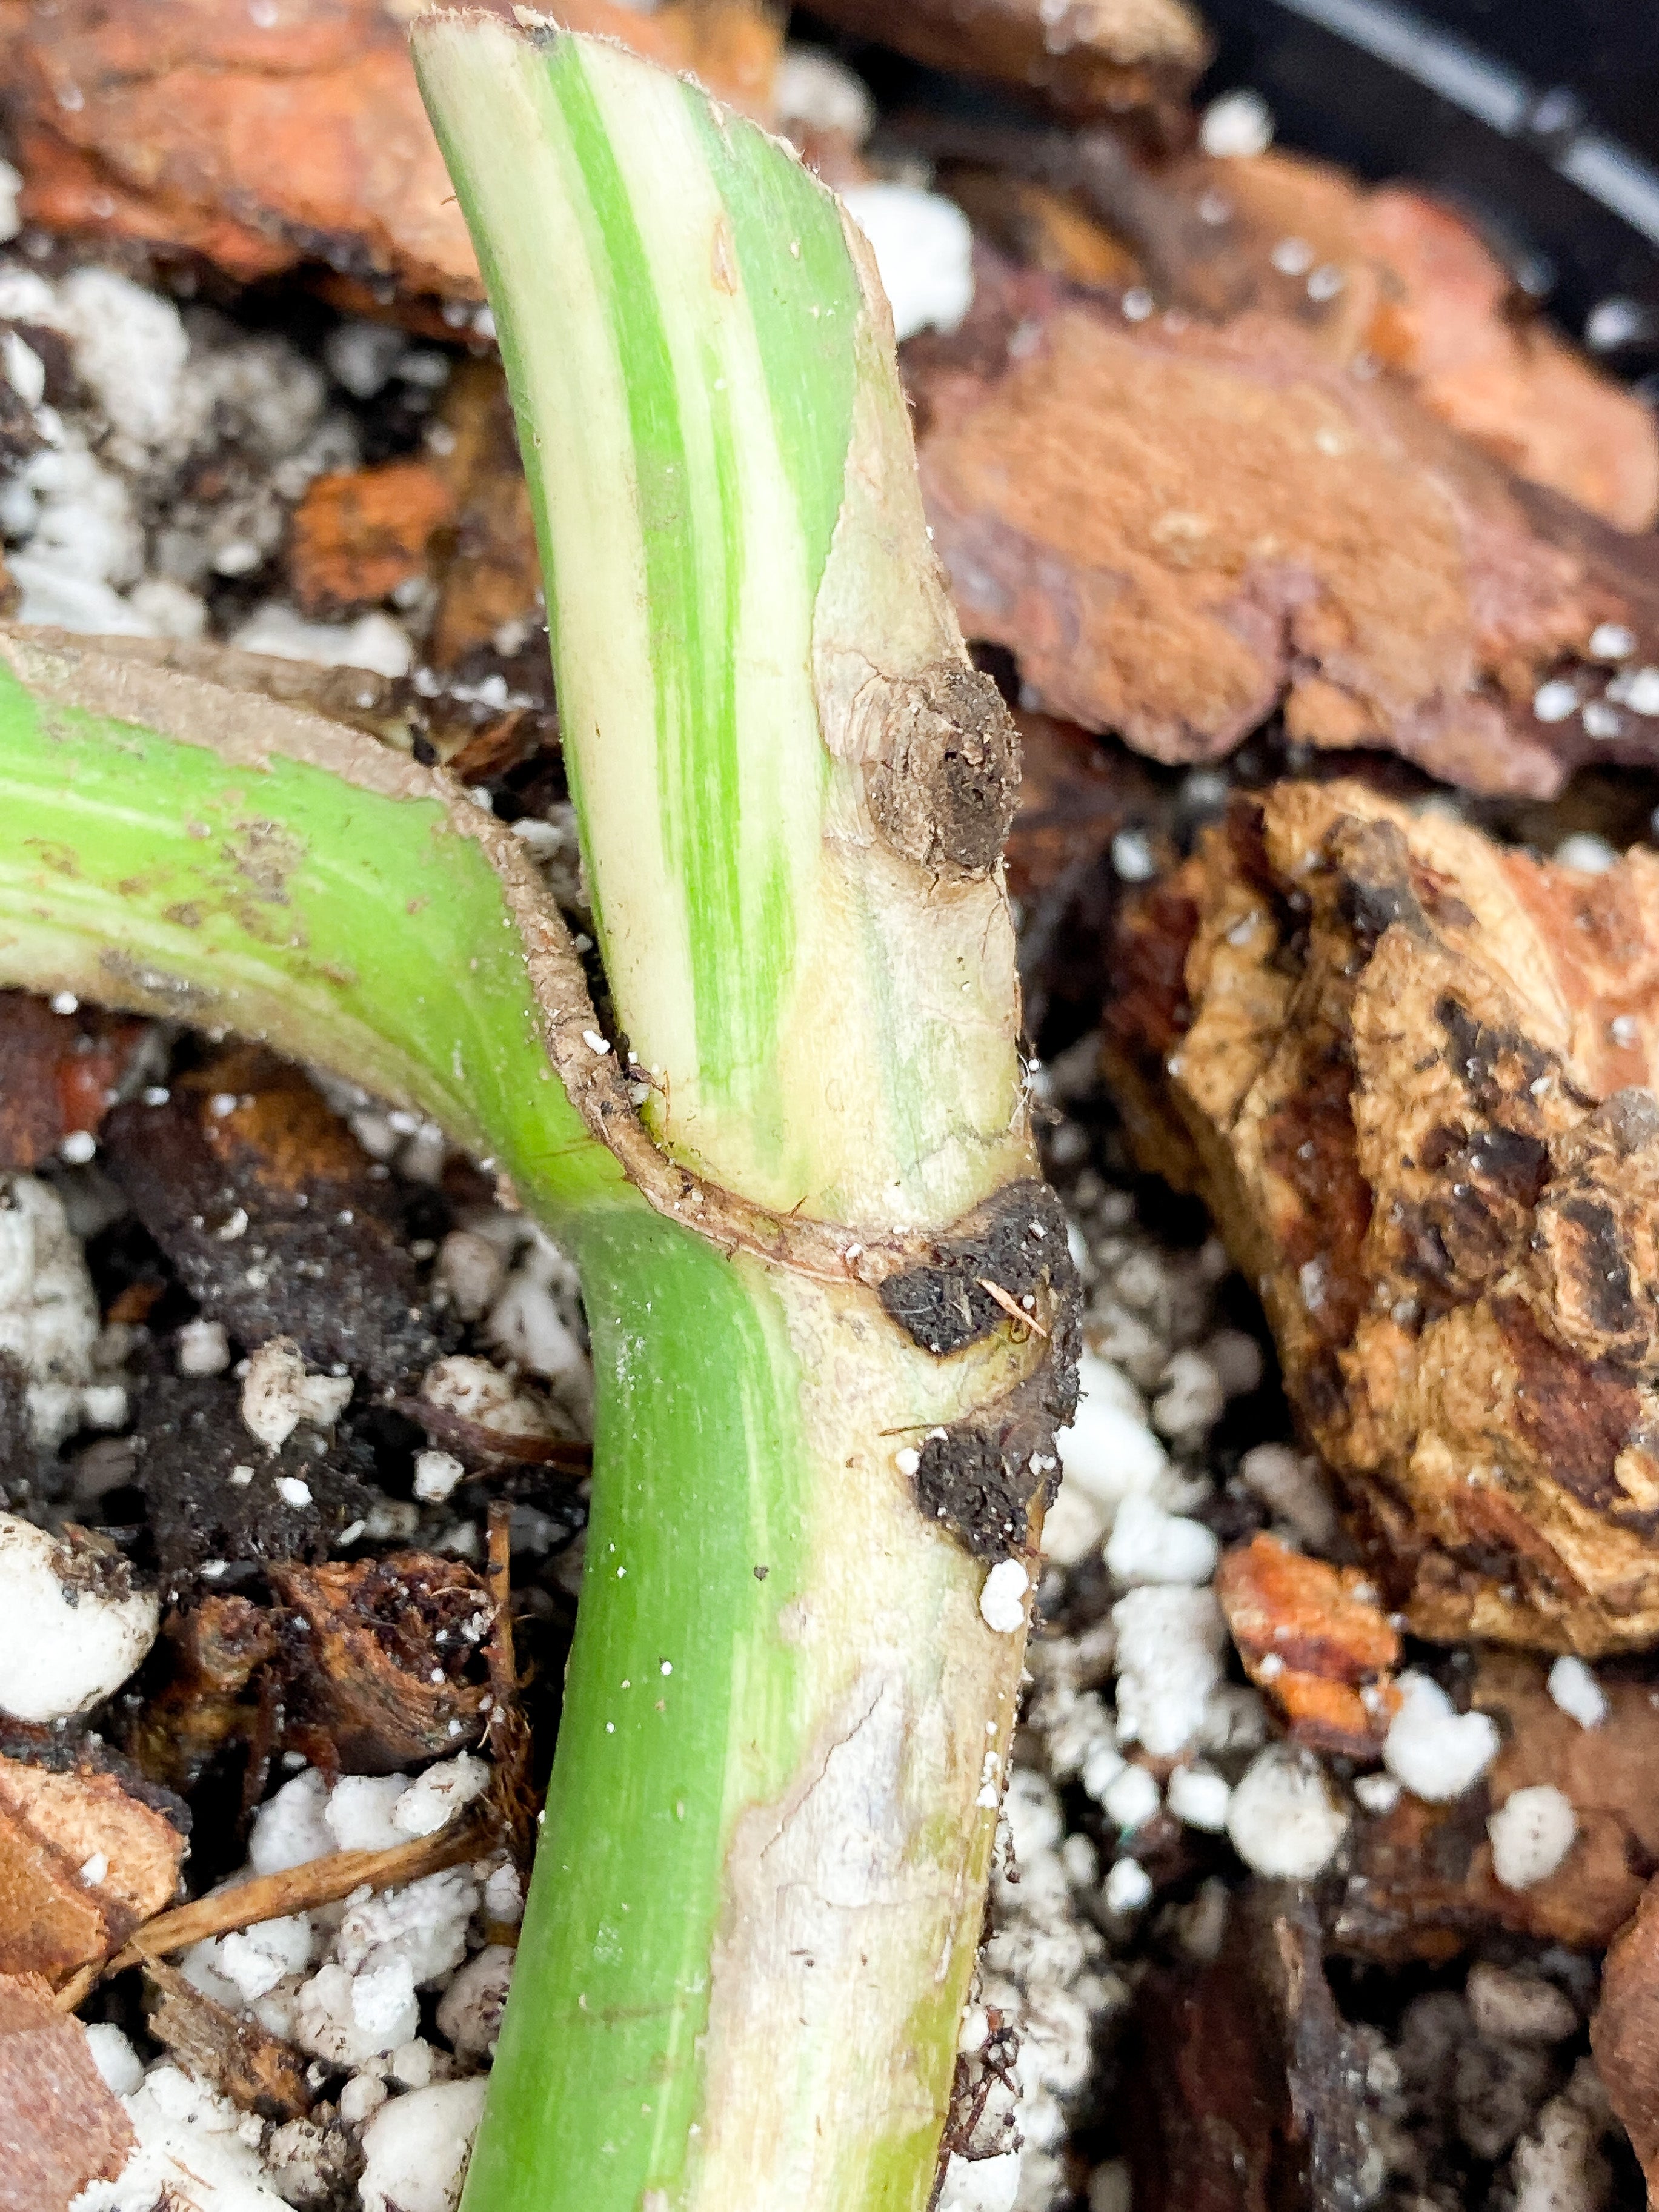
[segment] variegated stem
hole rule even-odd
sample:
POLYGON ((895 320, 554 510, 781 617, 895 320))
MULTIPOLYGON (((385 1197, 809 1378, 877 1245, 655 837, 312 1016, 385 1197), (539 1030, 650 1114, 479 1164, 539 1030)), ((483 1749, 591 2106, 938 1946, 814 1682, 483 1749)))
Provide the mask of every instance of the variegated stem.
POLYGON ((441 13, 415 25, 416 68, 488 283, 538 517, 563 739, 617 1027, 647 1084, 641 1112, 666 1157, 747 1206, 836 1229, 835 1269, 749 1243, 726 1263, 635 1217, 598 1218, 580 1242, 603 1392, 586 1577, 546 1827, 465 2212, 921 2212, 931 2197, 1023 1655, 1024 1627, 994 1629, 978 1605, 989 1559, 1030 1559, 1066 1373, 1064 1242, 1033 1201, 1010 917, 998 857, 1018 776, 1012 728, 993 686, 969 667, 926 531, 886 305, 863 238, 787 149, 615 46, 441 13), (896 1231, 935 1237, 947 1263, 911 1282, 930 1319, 855 1274, 860 1241, 890 1247, 896 1231), (1027 1308, 1063 1340, 1048 1357, 979 1242, 951 1239, 968 1215, 1032 1269, 1027 1308), (702 1430, 731 1439, 727 1457, 688 1482, 684 1445, 702 1430), (647 1331, 632 1285, 654 1283, 647 1331))

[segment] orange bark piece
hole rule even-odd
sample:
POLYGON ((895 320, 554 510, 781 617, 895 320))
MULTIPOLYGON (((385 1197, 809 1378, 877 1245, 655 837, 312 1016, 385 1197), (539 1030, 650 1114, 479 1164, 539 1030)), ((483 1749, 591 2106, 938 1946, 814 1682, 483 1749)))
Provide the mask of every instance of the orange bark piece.
POLYGON ((1282 1715, 1290 1735, 1310 1747, 1358 1758, 1376 1758, 1389 1723, 1401 1700, 1392 1681, 1369 1686, 1366 1696, 1351 1684, 1316 1674, 1288 1668, 1266 1686, 1282 1715))
POLYGON ((1217 1576, 1217 1594, 1249 1675, 1277 1705, 1292 1736, 1312 1747, 1360 1757, 1376 1754, 1399 1698, 1386 1674, 1399 1660, 1400 1641, 1360 1574, 1302 1554, 1263 1533, 1224 1556, 1217 1576))
POLYGON ((1361 1574, 1297 1553, 1270 1535, 1260 1533, 1249 1544, 1227 1553, 1217 1575, 1218 1595, 1247 1668, 1258 1671, 1264 1658, 1276 1656, 1285 1669, 1358 1686, 1397 1664, 1401 1643, 1361 1574))
MULTIPOLYGON (((204 258, 242 282, 317 261, 386 287, 398 303, 482 302, 483 293, 467 232, 420 100, 406 46, 409 9, 376 0, 286 0, 275 19, 215 0, 64 0, 49 12, 0 0, 0 63, 17 122, 24 218, 52 228, 204 258)), ((559 11, 567 27, 614 37, 668 67, 696 73, 720 99, 762 121, 769 121, 781 26, 744 0, 674 0, 652 15, 605 0, 572 0, 559 11)))
POLYGON ((307 612, 331 612, 384 599, 424 572, 431 537, 453 514, 451 490, 437 471, 419 460, 397 460, 371 468, 323 475, 312 483, 295 514, 290 570, 297 598, 307 612))

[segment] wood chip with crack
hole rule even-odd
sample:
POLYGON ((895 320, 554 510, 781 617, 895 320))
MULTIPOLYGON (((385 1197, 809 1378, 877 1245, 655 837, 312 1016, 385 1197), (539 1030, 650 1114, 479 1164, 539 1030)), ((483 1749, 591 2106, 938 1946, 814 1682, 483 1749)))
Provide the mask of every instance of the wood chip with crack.
POLYGON ((186 1835, 165 1813, 131 1793, 114 1774, 87 1767, 62 1771, 9 1756, 0 1757, 0 1974, 37 1974, 55 1984, 114 1950, 139 1925, 172 1902, 185 1851, 186 1835))
POLYGON ((186 2070, 245 2111, 278 2123, 305 2116, 315 2099, 307 2079, 307 2061, 294 2047, 263 2027, 250 2010, 234 2013, 195 1988, 179 1970, 161 1960, 147 1960, 143 1972, 153 2000, 146 2021, 150 2033, 186 2070))
POLYGON ((1182 868, 1129 908, 1117 947, 1107 1059, 1142 1161, 1203 1194, 1266 1305, 1298 1422, 1340 1477, 1377 1578, 1417 1633, 1448 1641, 1470 1636, 1592 1655, 1659 1643, 1659 856, 1640 848, 1596 877, 1540 862, 1439 811, 1413 812, 1353 782, 1283 785, 1235 805, 1182 868))

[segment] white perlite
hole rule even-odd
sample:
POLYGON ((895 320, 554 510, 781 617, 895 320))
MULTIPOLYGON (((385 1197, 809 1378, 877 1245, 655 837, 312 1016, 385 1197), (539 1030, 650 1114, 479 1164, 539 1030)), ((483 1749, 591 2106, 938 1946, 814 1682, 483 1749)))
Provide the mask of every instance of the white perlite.
POLYGON ((478 1952, 459 1970, 437 2004, 436 2025, 460 2061, 478 2065, 489 2058, 498 2037, 516 1954, 512 1947, 491 1944, 478 1952))
POLYGON ((392 1810, 409 1786, 406 1776, 396 1774, 384 1777, 343 1776, 329 1795, 323 1818, 331 1836, 341 1850, 381 1850, 393 1848, 409 1839, 405 1832, 393 1825, 392 1810))
POLYGON ((1200 143, 1204 153, 1213 159, 1248 158, 1263 154, 1272 143, 1274 130, 1273 114, 1260 94, 1245 87, 1222 93, 1207 106, 1200 121, 1200 143))
POLYGON ((855 149, 862 145, 873 127, 877 111, 865 81, 830 54, 811 46, 790 44, 784 51, 774 82, 774 102, 780 125, 787 131, 792 125, 812 133, 842 137, 855 149))
POLYGON ((1169 1811, 1184 1825, 1206 1832, 1219 1833, 1225 1829, 1231 1791, 1223 1775, 1185 1766, 1176 1769, 1170 1778, 1164 1796, 1169 1811))
POLYGON ((1108 1817, 1126 1835, 1141 1827, 1158 1812, 1161 1800, 1157 1779, 1146 1767, 1124 1762, 1116 1774, 1099 1792, 1099 1801, 1108 1817))
POLYGON ((332 1853, 337 1843, 325 1820, 328 1787, 321 1773, 307 1769, 285 1784, 256 1813, 249 1843, 249 1860, 254 1873, 264 1875, 282 1872, 332 1853))
POLYGON ((1571 1850, 1578 1828, 1573 1803, 1554 1785, 1542 1784, 1516 1790, 1487 1821, 1495 1877, 1503 1886, 1514 1891, 1527 1888, 1556 1872, 1571 1850))
POLYGON ((987 1575, 980 1593, 979 1609, 988 1626, 998 1633, 1014 1634, 1024 1626, 1026 1594, 1030 1586, 1028 1572, 1019 1561, 1007 1559, 994 1565, 987 1575))
POLYGON ((1060 1432, 1057 1442, 1066 1488, 1073 1486, 1098 1508, 1108 1528, 1126 1498, 1152 1493, 1168 1473, 1169 1462, 1164 1449, 1149 1428, 1139 1395, 1112 1363, 1085 1351, 1079 1360, 1079 1401, 1072 1426, 1060 1432))
POLYGON ((331 1428, 352 1397, 353 1379, 310 1373, 293 1339, 276 1336, 260 1346, 250 1357, 240 1396, 241 1418, 251 1433, 274 1455, 303 1420, 322 1428, 331 1428))
POLYGON ((543 1377, 584 1431, 591 1428, 593 1389, 591 1363, 580 1333, 580 1282, 572 1261, 541 1231, 533 1229, 489 1313, 483 1333, 489 1343, 518 1368, 543 1377))
POLYGON ((118 1429, 127 1419, 126 1394, 119 1385, 97 1377, 101 1322, 96 1297, 80 1243, 70 1231, 62 1200, 50 1187, 34 1176, 21 1174, 0 1178, 0 1351, 19 1361, 27 1378, 27 1407, 33 1440, 52 1449, 83 1425, 118 1429))
POLYGON ((934 2212, 1013 2212, 1018 2197, 1021 2160, 1016 2150, 972 2162, 953 2154, 947 2160, 934 2212))
POLYGON ((1455 1713, 1445 1692, 1429 1677, 1409 1670, 1398 1679, 1403 1701, 1384 1740, 1383 1759, 1390 1772, 1410 1790, 1430 1802, 1446 1802, 1461 1796, 1480 1778, 1498 1754, 1498 1737, 1495 1723, 1484 1712, 1455 1713))
POLYGON ((390 1810, 391 1825, 406 1839, 434 1832, 483 1792, 490 1779, 491 1770, 487 1761, 466 1753, 428 1767, 404 1789, 390 1810))
POLYGON ((1315 1552, 1327 1552, 1337 1535, 1339 1524, 1334 1504, 1315 1455, 1302 1454, 1288 1445, 1272 1443, 1255 1447, 1241 1457, 1239 1476, 1245 1486, 1315 1552))
POLYGON ((1580 2023, 1577 2009, 1565 1991, 1540 1974, 1519 1969, 1507 1969, 1486 1961, 1477 1963, 1469 1972, 1465 1993, 1471 2016, 1479 2032, 1504 2041, 1551 2046, 1575 2034, 1580 2023))
POLYGON ((61 1541, 20 1518, 0 1513, 0 1709, 20 1721, 43 1724, 90 1710, 126 1680, 151 1648, 160 1623, 156 1594, 135 1589, 122 1562, 82 1544, 61 1541))
POLYGON ((927 327, 951 332, 960 325, 973 300, 972 234, 966 216, 955 204, 912 185, 878 181, 848 186, 841 195, 845 209, 869 241, 892 313, 896 336, 901 342, 927 327))
POLYGON ((485 2084, 483 2077, 418 2088, 381 2105, 364 2127, 362 2141, 367 2163, 358 2185, 363 2212, 451 2212, 459 2201, 471 2142, 483 2108, 485 2084))
POLYGON ((228 642, 243 650, 283 659, 313 662, 324 665, 362 668, 392 679, 409 674, 415 652, 408 633, 383 612, 372 612, 349 623, 307 622, 290 607, 269 601, 234 633, 228 642))
POLYGON ((1243 1861, 1255 1872, 1267 1877, 1311 1880, 1331 1863, 1346 1832, 1349 1816, 1335 1799, 1318 1760, 1295 1746, 1280 1742, 1261 1751, 1232 1792, 1226 1816, 1226 1832, 1243 1861))
POLYGON ((1076 1481, 1062 1479, 1055 1500, 1044 1516, 1042 1541, 1044 1559, 1064 1568, 1078 1565, 1099 1546, 1107 1531, 1106 1516, 1098 1504, 1076 1481))
POLYGON ((230 1348, 227 1332, 222 1323, 197 1318, 182 1325, 174 1338, 174 1358, 179 1374, 189 1377, 203 1377, 223 1373, 230 1364, 230 1348))
POLYGON ((1212 1580, 1219 1561, 1219 1546, 1213 1534, 1196 1520, 1169 1514, 1151 1497, 1133 1494, 1124 1500, 1116 1513, 1103 1557, 1115 1581, 1122 1587, 1148 1584, 1201 1585, 1212 1580))
POLYGON ((1142 1911, 1151 1900, 1154 1887, 1144 1867, 1133 1857, 1122 1857, 1115 1862, 1108 1874, 1103 1887, 1103 1899, 1109 1912, 1125 1917, 1142 1911))
POLYGON ((1547 1680, 1549 1694, 1559 1708, 1587 1729, 1597 1728, 1607 1719, 1608 1700, 1595 1674, 1581 1658, 1565 1655, 1554 1661, 1547 1680))
POLYGON ((1171 1587, 1146 1587, 1132 1591, 1114 1606, 1111 1617, 1116 1632, 1118 1736, 1121 1742, 1139 1741, 1154 1758, 1175 1757, 1201 1733, 1211 1694, 1220 1682, 1226 1628, 1212 1591, 1171 1587))
POLYGON ((131 2042, 119 2027, 111 2023, 94 2022, 86 2027, 87 2043, 96 2067, 106 2087, 118 2097, 125 2098, 139 2089, 144 2077, 143 2064, 131 2042))
POLYGON ((464 1478, 465 1470, 461 1461, 451 1453, 428 1448, 416 1455, 412 1487, 415 1498, 424 1504, 440 1504, 448 1498, 464 1478))
POLYGON ((145 2212, 163 2203, 175 2212, 288 2212, 283 2199, 270 2186, 258 2151, 264 2124, 237 2109, 174 2066, 164 2063, 150 2072, 140 2087, 122 2100, 137 2140, 118 2179, 94 2182, 75 2199, 72 2212, 145 2212))

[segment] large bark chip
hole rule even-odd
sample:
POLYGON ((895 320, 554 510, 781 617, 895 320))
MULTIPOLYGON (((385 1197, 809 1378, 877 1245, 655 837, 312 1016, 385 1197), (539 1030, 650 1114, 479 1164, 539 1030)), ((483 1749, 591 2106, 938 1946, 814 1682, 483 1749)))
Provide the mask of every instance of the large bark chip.
POLYGON ((126 2115, 100 2075, 81 2023, 55 2011, 45 1984, 33 1977, 0 1977, 0 2212, 63 2212, 89 2182, 118 2178, 136 2139, 126 2115))
POLYGON ((1640 848, 1601 877, 1540 863, 1443 816, 1414 815, 1356 785, 1284 786, 1246 802, 1125 923, 1108 1053, 1141 1158, 1208 1198, 1238 1259, 1261 1287, 1300 1421, 1347 1486, 1358 1530, 1414 1630, 1602 1653, 1659 1641, 1659 859, 1640 848))

